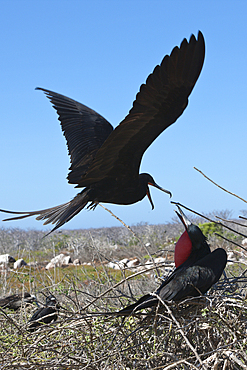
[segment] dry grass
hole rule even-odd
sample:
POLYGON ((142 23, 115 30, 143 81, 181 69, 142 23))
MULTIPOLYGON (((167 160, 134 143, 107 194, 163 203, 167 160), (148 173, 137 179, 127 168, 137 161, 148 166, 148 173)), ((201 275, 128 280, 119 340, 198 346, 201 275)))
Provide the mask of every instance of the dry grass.
POLYGON ((122 270, 122 279, 116 278, 115 271, 108 269, 103 265, 94 267, 95 273, 90 275, 84 267, 79 274, 74 270, 73 278, 65 273, 50 277, 48 288, 58 299, 62 306, 58 321, 51 325, 43 327, 31 334, 26 329, 27 321, 34 309, 32 306, 24 307, 18 312, 0 310, 0 369, 159 369, 247 369, 246 339, 247 327, 247 304, 245 300, 247 281, 243 264, 233 264, 228 268, 226 277, 205 297, 198 299, 188 299, 178 304, 160 302, 159 308, 150 312, 143 312, 124 319, 116 316, 116 311, 129 302, 132 296, 136 297, 154 288, 156 284, 148 275, 140 275, 139 279, 127 277, 122 270), (80 279, 83 273, 87 279, 80 279), (237 271, 238 277, 233 277, 237 271))
MULTIPOLYGON (((33 242, 35 246, 34 252, 25 247, 30 259, 50 254, 53 248, 59 254, 59 248, 73 248, 79 252, 86 250, 92 261, 92 266, 81 266, 62 268, 47 271, 36 267, 26 267, 18 271, 2 270, 0 280, 2 294, 13 293, 17 290, 35 292, 40 302, 44 302, 44 296, 49 292, 55 295, 61 306, 58 321, 50 325, 41 327, 34 333, 27 332, 27 323, 32 314, 36 310, 36 306, 24 306, 17 312, 0 309, 0 370, 49 369, 104 369, 108 370, 129 369, 176 369, 180 370, 201 369, 226 370, 247 369, 247 303, 245 299, 247 292, 247 281, 245 259, 245 253, 225 240, 221 240, 221 246, 228 250, 235 249, 234 258, 240 260, 228 265, 225 276, 221 280, 206 296, 195 299, 188 299, 178 304, 159 301, 159 307, 151 311, 143 311, 133 316, 123 318, 117 316, 116 312, 142 295, 155 290, 160 283, 159 278, 164 272, 163 267, 156 267, 144 273, 132 271, 109 269, 105 264, 112 258, 105 243, 102 250, 102 239, 97 240, 92 238, 92 246, 88 248, 89 240, 77 233, 70 238, 61 234, 56 236, 57 240, 50 239, 43 249, 36 248, 37 241, 33 242)), ((133 248, 133 237, 126 239, 126 247, 129 254, 131 250, 140 252, 139 258, 145 263, 145 255, 158 255, 165 252, 174 239, 168 238, 165 244, 159 245, 163 235, 162 228, 153 232, 150 227, 148 236, 142 236, 140 243, 133 248), (152 243, 147 252, 146 242, 152 243)), ((216 245, 215 235, 210 244, 216 245)), ((125 253, 122 244, 121 251, 116 253, 125 253)), ((114 240, 119 236, 114 233, 114 240)))

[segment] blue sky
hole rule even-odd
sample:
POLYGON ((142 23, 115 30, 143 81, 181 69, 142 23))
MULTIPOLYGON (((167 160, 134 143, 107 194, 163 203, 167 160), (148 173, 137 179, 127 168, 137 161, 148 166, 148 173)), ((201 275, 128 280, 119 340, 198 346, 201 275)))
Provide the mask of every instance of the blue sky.
MULTIPOLYGON (((43 93, 34 89, 38 86, 52 90, 72 98, 94 109, 111 122, 114 127, 126 116, 141 85, 160 60, 185 38, 202 30, 206 43, 206 56, 203 70, 191 95, 189 104, 183 115, 152 144, 143 157, 141 172, 149 172, 158 184, 174 193, 172 200, 180 202, 199 212, 230 209, 236 217, 241 209, 247 208, 244 203, 225 193, 204 179, 193 167, 197 167, 218 183, 242 197, 247 198, 246 148, 247 128, 246 106, 247 94, 247 74, 246 70, 247 54, 247 1, 180 1, 176 0, 166 1, 117 1, 113 0, 67 1, 0 1, 0 46, 1 50, 0 67, 1 87, 0 91, 1 117, 0 159, 1 173, 0 194, 0 208, 19 211, 30 211, 54 206, 69 201, 78 191, 66 181, 69 163, 66 144, 55 111, 43 93)), ((130 225, 145 222, 152 224, 169 222, 174 215, 174 208, 167 195, 156 189, 150 188, 155 208, 152 212, 148 199, 130 206, 105 205, 130 225)), ((66 228, 85 228, 120 225, 117 221, 98 206, 95 211, 83 211, 67 224, 66 228)), ((0 226, 43 229, 50 230, 32 217, 25 220, 7 223, 0 222, 0 226)))

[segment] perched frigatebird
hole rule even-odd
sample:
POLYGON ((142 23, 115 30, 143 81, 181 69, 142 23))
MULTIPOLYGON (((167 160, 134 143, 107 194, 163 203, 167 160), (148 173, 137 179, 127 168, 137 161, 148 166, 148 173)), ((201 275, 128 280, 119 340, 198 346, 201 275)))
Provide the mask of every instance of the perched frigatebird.
POLYGON ((5 308, 11 309, 12 310, 17 310, 22 306, 26 305, 27 304, 31 304, 36 300, 35 296, 27 292, 25 292, 24 295, 20 294, 14 294, 9 296, 3 297, 5 298, 0 298, 0 307, 5 308))
POLYGON ((114 130, 110 123, 100 115, 91 109, 69 98, 54 92, 40 88, 50 100, 58 114, 62 129, 66 139, 71 162, 68 178, 69 183, 76 184, 78 188, 85 188, 71 200, 64 204, 43 210, 28 212, 14 212, 0 209, 0 211, 15 214, 22 215, 5 220, 20 219, 38 214, 37 220, 46 220, 44 224, 52 223, 56 225, 51 232, 60 227, 70 220, 86 206, 91 209, 95 208, 99 202, 127 205, 140 201, 147 195, 153 209, 154 207, 149 190, 148 185, 151 185, 171 195, 171 193, 157 185, 151 175, 146 173, 139 174, 139 168, 143 154, 155 139, 168 127, 176 121, 188 105, 188 98, 200 74, 203 65, 205 53, 205 45, 203 35, 199 31, 197 40, 193 34, 188 41, 184 39, 180 46, 173 49, 170 56, 166 55, 162 61, 147 78, 146 83, 142 85, 131 110, 121 123, 114 130))
POLYGON ((57 314, 60 307, 56 299, 53 295, 49 295, 46 299, 46 303, 45 307, 42 307, 37 310, 33 315, 29 321, 28 330, 32 332, 36 330, 40 326, 44 324, 48 324, 52 322, 57 320, 57 314))
POLYGON ((179 301, 187 297, 195 297, 206 293, 210 288, 214 284, 218 281, 222 274, 227 262, 227 255, 224 249, 219 248, 211 252, 206 239, 199 227, 190 222, 178 206, 180 214, 177 212, 186 229, 178 241, 175 248, 175 264, 176 268, 172 274, 166 279, 153 295, 149 294, 142 297, 136 302, 119 311, 119 315, 127 315, 145 308, 156 306, 159 301, 159 296, 162 301, 167 300, 179 301))

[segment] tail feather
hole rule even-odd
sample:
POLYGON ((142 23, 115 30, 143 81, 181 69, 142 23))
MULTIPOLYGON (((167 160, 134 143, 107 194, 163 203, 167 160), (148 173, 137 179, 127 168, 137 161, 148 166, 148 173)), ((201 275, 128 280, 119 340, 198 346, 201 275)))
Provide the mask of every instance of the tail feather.
POLYGON ((140 298, 137 302, 126 307, 119 311, 118 312, 119 315, 129 315, 134 313, 142 309, 146 308, 150 308, 154 306, 158 303, 158 299, 154 296, 150 294, 147 294, 140 298))
POLYGON ((22 219, 28 217, 37 215, 36 220, 45 220, 44 225, 51 223, 56 225, 47 235, 49 234, 63 225, 73 218, 77 214, 86 206, 89 200, 88 197, 88 193, 89 189, 78 194, 70 201, 66 203, 50 208, 38 211, 24 212, 11 211, 0 209, 1 212, 22 215, 5 219, 2 221, 8 221, 22 219))

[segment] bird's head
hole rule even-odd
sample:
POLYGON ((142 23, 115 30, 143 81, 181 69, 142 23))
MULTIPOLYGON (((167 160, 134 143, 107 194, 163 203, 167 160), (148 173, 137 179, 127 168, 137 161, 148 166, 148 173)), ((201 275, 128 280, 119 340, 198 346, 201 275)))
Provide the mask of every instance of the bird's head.
POLYGON ((154 208, 154 204, 153 204, 150 192, 148 186, 149 185, 153 186, 162 191, 170 195, 171 198, 172 194, 170 191, 169 191, 161 187, 156 183, 151 175, 147 173, 142 173, 139 175, 139 179, 143 185, 144 184, 146 187, 146 195, 147 195, 152 207, 152 211, 154 208))
POLYGON ((192 252, 199 253, 197 252, 202 252, 206 254, 210 253, 210 249, 207 243, 206 238, 198 226, 190 222, 190 221, 186 216, 178 205, 177 206, 179 212, 175 211, 183 224, 185 228, 184 232, 181 236, 176 244, 174 257, 175 263, 176 268, 183 264, 190 256, 192 252))
POLYGON ((51 306, 55 306, 57 305, 57 301, 55 297, 53 295, 49 295, 46 299, 46 304, 47 308, 49 305, 49 307, 51 306))

